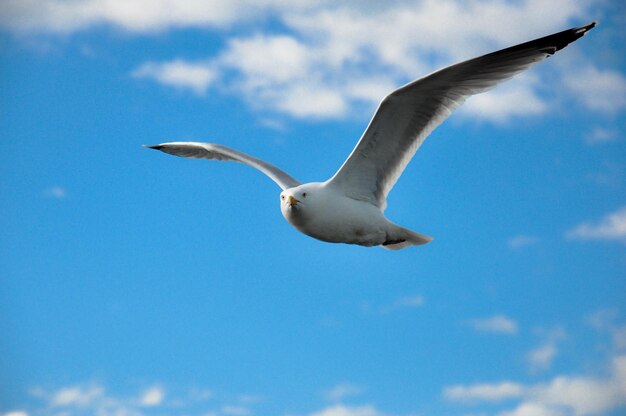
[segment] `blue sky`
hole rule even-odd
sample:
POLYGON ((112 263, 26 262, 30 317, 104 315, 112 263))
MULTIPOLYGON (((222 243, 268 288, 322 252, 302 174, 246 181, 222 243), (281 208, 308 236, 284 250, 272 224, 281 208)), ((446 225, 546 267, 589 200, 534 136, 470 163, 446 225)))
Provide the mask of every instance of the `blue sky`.
POLYGON ((0 415, 396 416, 433 415, 556 416, 619 415, 626 410, 626 94, 625 7, 618 1, 505 1, 291 2, 280 0, 228 2, 79 0, 3 1, 0 13, 0 134, 2 138, 0 275, 0 415), (600 24, 583 38, 521 76, 488 93, 472 98, 427 139, 389 196, 388 218, 402 225, 436 238, 429 245, 398 251, 323 243, 298 233, 281 217, 278 187, 264 175, 242 165, 175 158, 142 148, 142 144, 187 140, 222 143, 275 163, 302 182, 326 180, 340 166, 364 129, 379 99, 393 88, 444 65, 595 20, 600 24))

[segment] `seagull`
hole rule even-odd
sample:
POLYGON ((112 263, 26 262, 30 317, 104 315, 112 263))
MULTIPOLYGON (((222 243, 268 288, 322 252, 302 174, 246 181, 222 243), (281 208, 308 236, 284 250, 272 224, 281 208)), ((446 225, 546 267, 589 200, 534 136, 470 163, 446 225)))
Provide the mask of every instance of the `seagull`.
POLYGON ((428 243, 432 238, 397 225, 387 219, 384 214, 388 194, 425 138, 470 96, 486 91, 548 57, 581 37, 597 24, 593 22, 587 25, 563 31, 449 66, 402 86, 384 97, 356 146, 334 176, 324 182, 302 183, 272 164, 223 145, 197 142, 170 142, 146 147, 181 157, 240 162, 257 169, 273 180, 281 188, 280 205, 282 215, 295 228, 306 235, 325 242, 354 244, 364 246, 381 246, 387 249, 396 250, 428 243))

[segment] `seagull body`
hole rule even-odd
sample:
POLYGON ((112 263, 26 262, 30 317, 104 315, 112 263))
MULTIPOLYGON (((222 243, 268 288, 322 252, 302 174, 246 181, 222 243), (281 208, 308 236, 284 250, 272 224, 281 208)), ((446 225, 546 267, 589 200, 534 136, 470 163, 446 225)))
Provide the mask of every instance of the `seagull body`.
POLYGON ((256 168, 267 175, 281 187, 280 201, 282 214, 289 223, 304 234, 325 242, 356 244, 364 246, 380 246, 394 250, 427 243, 433 238, 412 231, 392 223, 384 215, 387 195, 425 138, 470 96, 486 91, 551 55, 582 36, 596 24, 592 24, 567 30, 450 66, 412 82, 392 92, 383 99, 359 142, 339 170, 327 181, 302 184, 274 165, 223 145, 194 142, 171 142, 147 147, 178 156, 240 162, 256 168))
POLYGON ((281 211, 286 220, 297 229, 307 235, 326 242, 357 244, 365 246, 375 246, 380 245, 392 249, 399 249, 412 244, 423 244, 429 242, 432 238, 416 233, 392 223, 384 215, 383 211, 371 203, 346 196, 344 192, 331 181, 321 183, 309 183, 288 189, 281 193, 281 211))

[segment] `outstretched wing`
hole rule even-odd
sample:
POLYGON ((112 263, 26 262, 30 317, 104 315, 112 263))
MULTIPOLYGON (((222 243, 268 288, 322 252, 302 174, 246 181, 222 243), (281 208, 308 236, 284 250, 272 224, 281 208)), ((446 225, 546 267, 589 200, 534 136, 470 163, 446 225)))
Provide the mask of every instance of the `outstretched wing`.
POLYGON ((571 29, 495 52, 450 66, 408 84, 394 91, 383 99, 363 135, 350 155, 338 171, 328 182, 342 189, 347 196, 360 200, 368 201, 382 209, 386 208, 386 197, 416 151, 431 131, 444 121, 448 116, 470 96, 487 90, 551 55, 579 38, 595 26, 595 22, 585 26, 571 29))
POLYGON ((216 144, 195 142, 170 142, 146 147, 162 151, 166 153, 178 156, 190 158, 199 158, 226 161, 233 161, 240 162, 255 168, 267 175, 284 190, 300 185, 300 182, 293 178, 283 171, 275 166, 266 162, 225 146, 216 144))

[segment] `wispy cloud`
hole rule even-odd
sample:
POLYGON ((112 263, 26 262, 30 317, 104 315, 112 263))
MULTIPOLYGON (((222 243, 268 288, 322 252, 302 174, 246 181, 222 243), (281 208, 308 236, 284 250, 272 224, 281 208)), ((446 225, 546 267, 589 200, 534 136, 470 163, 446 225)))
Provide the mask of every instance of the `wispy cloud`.
MULTIPOLYGON (((391 2, 374 6, 371 2, 329 1, 244 0, 235 2, 223 0, 202 3, 189 0, 139 0, 131 2, 120 0, 78 0, 71 2, 56 0, 10 0, 5 2, 0 19, 0 26, 21 33, 72 33, 103 25, 142 35, 179 28, 209 28, 234 35, 217 54, 202 61, 191 61, 179 58, 157 62, 145 62, 131 73, 137 77, 149 78, 167 86, 186 89, 202 96, 220 78, 220 90, 239 95, 254 108, 298 118, 340 118, 362 113, 362 107, 373 110, 382 97, 394 88, 444 65, 558 30, 588 14, 589 3, 558 0, 537 7, 536 0, 490 2, 488 9, 480 2, 420 0, 391 2), (239 36, 231 27, 244 23, 265 22, 269 15, 282 23, 281 29, 260 29, 251 35, 239 36), (524 21, 523 25, 510 26, 509 21, 524 21), (454 27, 453 31, 441 28, 454 27)), ((543 82, 537 71, 510 82, 490 93, 473 97, 462 111, 468 118, 500 122, 516 117, 536 116, 548 112, 548 102, 543 97, 548 84, 543 82)), ((551 68, 566 73, 565 85, 590 108, 601 112, 618 111, 624 107, 626 78, 617 71, 587 65, 578 71, 551 68)))
POLYGON ((527 353, 526 358, 532 372, 539 372, 549 369, 557 355, 559 351, 558 347, 558 343, 567 337, 564 328, 559 327, 549 330, 541 330, 539 331, 543 339, 539 346, 538 346, 527 353))
POLYGON ((481 332, 485 332, 515 335, 518 331, 518 326, 516 321, 504 315, 495 315, 491 317, 470 320, 466 323, 477 331, 481 332))
POLYGON ((547 342, 530 351, 527 355, 527 359, 533 371, 539 371, 548 369, 556 356, 558 352, 557 346, 555 342, 547 342))
POLYGON ((598 185, 615 189, 620 189, 626 175, 626 164, 604 161, 600 166, 596 166, 597 171, 588 173, 586 176, 591 182, 598 185))
POLYGON ((534 386, 530 391, 529 399, 553 408, 563 407, 572 409, 578 415, 600 414, 617 407, 622 407, 626 402, 626 357, 622 356, 614 359, 612 364, 613 374, 609 377, 604 378, 586 377, 576 377, 560 376, 555 378, 546 384, 534 386))
POLYGON ((424 305, 424 297, 420 295, 415 295, 413 296, 403 297, 396 300, 392 303, 388 305, 385 305, 379 308, 379 312, 384 314, 392 312, 401 309, 411 309, 418 308, 424 305))
POLYGON ((383 315, 391 313, 399 310, 406 309, 413 309, 418 308, 423 306, 425 302, 423 295, 413 295, 399 298, 390 303, 377 306, 372 306, 369 302, 365 302, 361 305, 364 312, 372 312, 377 313, 383 315))
POLYGON ((608 214, 602 219, 596 222, 586 222, 577 226, 566 233, 567 239, 580 240, 609 240, 626 242, 626 205, 616 211, 608 214))
POLYGON ((188 393, 188 398, 193 402, 200 402, 208 400, 214 397, 214 393, 212 390, 204 388, 192 388, 188 393))
POLYGON ((224 405, 226 406, 222 406, 221 411, 224 415, 235 416, 248 416, 252 414, 252 411, 248 408, 243 406, 237 405, 224 405))
POLYGON ((91 385, 89 386, 76 386, 60 389, 49 396, 49 400, 51 407, 62 407, 69 406, 84 407, 92 405, 95 402, 103 398, 105 392, 103 387, 99 385, 91 385))
POLYGON ((30 392, 32 396, 44 401, 46 407, 54 409, 59 412, 70 412, 75 411, 101 413, 110 413, 131 414, 135 411, 136 407, 131 400, 124 400, 107 395, 105 387, 99 383, 92 382, 87 384, 82 384, 60 388, 55 390, 49 390, 39 387, 33 388, 30 392))
POLYGON ((325 397, 329 400, 335 401, 339 401, 347 397, 359 395, 363 392, 363 388, 359 386, 353 384, 347 383, 342 383, 335 386, 326 392, 325 393, 325 397))
POLYGON ((586 134, 584 138, 586 143, 590 145, 594 145, 606 143, 616 141, 619 137, 619 132, 615 129, 608 128, 602 127, 597 127, 592 130, 586 134))
POLYGON ((45 189, 43 193, 44 197, 48 198, 59 199, 63 199, 67 198, 68 194, 67 190, 63 187, 56 185, 49 188, 45 189))
POLYGON ((162 84, 183 89, 188 89, 199 95, 203 95, 214 80, 216 76, 215 72, 207 63, 193 63, 177 59, 172 61, 159 63, 151 62, 144 63, 138 68, 133 71, 131 75, 137 78, 145 78, 152 79, 162 84))
POLYGON ((252 403, 257 403, 261 402, 265 399, 262 395, 254 394, 243 394, 245 395, 240 395, 238 398, 239 402, 251 404, 252 403))
MULTIPOLYGON (((215 408, 220 405, 206 402, 214 396, 210 390, 196 388, 184 389, 171 397, 162 385, 156 384, 135 392, 125 392, 121 394, 110 392, 101 382, 89 382, 52 389, 37 387, 30 390, 30 395, 39 401, 40 405, 24 410, 34 415, 44 414, 73 415, 108 415, 141 416, 158 412, 172 414, 189 414, 191 409, 211 408, 215 408)), ((216 415, 245 416, 253 413, 248 407, 223 404, 216 415)))
POLYGON ((514 82, 508 82, 499 86, 492 91, 469 98, 466 104, 460 109, 460 113, 472 118, 476 118, 499 123, 504 123, 514 117, 535 116, 543 114, 550 108, 543 98, 541 98, 536 88, 538 81, 537 77, 529 75, 526 73, 518 76, 514 82))
MULTIPOLYGON (((118 14, 119 5, 114 0, 106 7, 90 9, 92 21, 84 20, 85 27, 100 21, 129 30, 143 32, 161 28, 204 26, 220 27, 252 19, 255 11, 259 19, 271 14, 284 24, 280 31, 257 31, 252 35, 231 37, 217 54, 200 62, 178 59, 146 63, 138 67, 133 74, 150 78, 162 84, 204 93, 218 78, 220 91, 239 95, 251 106, 264 113, 271 112, 298 118, 329 119, 370 112, 385 95, 396 87, 442 66, 565 27, 571 19, 585 14, 585 4, 561 0, 553 2, 546 14, 547 6, 537 7, 534 1, 491 3, 488 10, 479 3, 467 3, 459 0, 395 2, 373 8, 370 3, 338 2, 297 2, 297 6, 278 0, 259 2, 216 2, 217 6, 193 7, 187 2, 166 4, 174 13, 161 13, 163 0, 147 9, 156 11, 133 19, 133 10, 127 10, 124 20, 118 14), (512 27, 503 23, 511 20, 524 21, 524 25, 512 27), (455 31, 441 30, 446 27, 456 27, 455 31)), ((503 122, 513 117, 537 116, 548 111, 548 103, 538 91, 547 89, 538 71, 518 77, 490 93, 471 98, 462 110, 467 118, 503 122)), ((585 102, 598 111, 606 111, 594 102, 589 88, 584 95, 585 102)), ((60 15, 74 16, 74 12, 58 6, 60 15)), ((609 74, 619 82, 619 74, 604 70, 600 75, 609 74)), ((37 24, 54 31, 55 24, 37 24)), ((571 79, 571 88, 576 88, 576 80, 571 79)), ((555 66, 552 71, 564 70, 555 66)))
POLYGON ((335 405, 310 414, 310 416, 381 416, 384 414, 372 406, 353 406, 335 405))
POLYGON ((144 34, 185 27, 204 28, 216 28, 226 27, 236 22, 262 18, 275 9, 290 11, 309 7, 312 1, 289 2, 284 0, 244 0, 235 2, 227 0, 213 0, 209 2, 199 2, 195 0, 135 0, 131 2, 123 0, 77 0, 69 2, 62 0, 5 0, 3 4, 3 12, 0 16, 0 25, 16 32, 27 33, 35 32, 68 34, 100 25, 108 25, 125 31, 144 34))
POLYGON ((513 410, 509 411, 505 411, 498 414, 498 416, 567 416, 565 412, 560 409, 545 405, 533 402, 523 402, 517 407, 513 410))
POLYGON ((446 399, 453 401, 466 402, 489 401, 499 401, 511 398, 520 398, 524 393, 524 388, 521 384, 510 382, 504 382, 495 384, 480 384, 468 386, 460 385, 449 386, 445 388, 443 394, 446 399))
POLYGON ((571 90, 575 97, 582 100, 582 103, 591 110, 602 112, 609 114, 615 114, 626 108, 626 77, 621 73, 614 70, 606 69, 600 69, 592 65, 585 65, 580 68, 566 72, 564 76, 565 85, 571 90))
POLYGON ((618 321, 619 311, 615 308, 611 308, 609 309, 601 309, 594 312, 586 318, 587 323, 598 331, 610 334, 612 341, 611 347, 619 351, 626 349, 626 323, 618 321))
POLYGON ((165 390, 160 386, 154 386, 147 389, 142 393, 140 397, 139 402, 142 406, 148 407, 152 407, 160 405, 163 401, 165 397, 165 390))
POLYGON ((604 377, 566 376, 558 376, 545 383, 541 383, 525 385, 509 381, 496 384, 483 384, 466 386, 460 385, 443 388, 443 395, 448 400, 471 404, 479 402, 498 402, 515 399, 518 401, 515 408, 498 413, 499 416, 514 416, 565 415, 589 416, 602 414, 626 406, 626 355, 614 357, 611 364, 612 373, 604 377))
POLYGON ((538 237, 529 235, 518 235, 510 238, 507 242, 508 247, 512 249, 519 249, 537 244, 540 240, 538 237))

